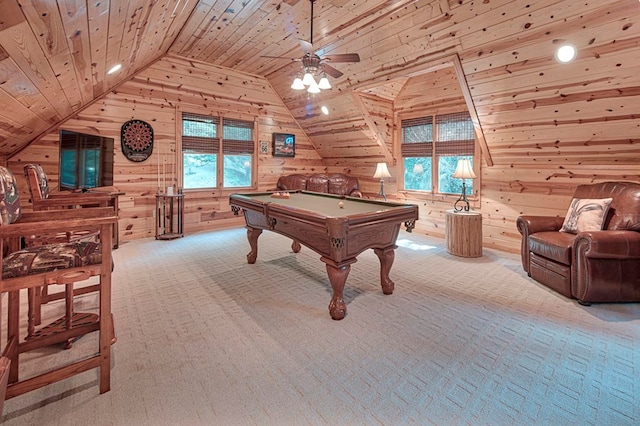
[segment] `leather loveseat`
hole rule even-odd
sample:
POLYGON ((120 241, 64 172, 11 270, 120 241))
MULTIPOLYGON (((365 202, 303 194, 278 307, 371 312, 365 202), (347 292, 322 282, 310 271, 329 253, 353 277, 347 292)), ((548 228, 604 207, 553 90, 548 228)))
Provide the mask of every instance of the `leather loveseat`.
POLYGON ((570 298, 574 298, 584 305, 593 302, 640 302, 640 184, 631 182, 604 182, 595 184, 578 186, 573 196, 572 207, 582 200, 595 207, 598 201, 610 199, 609 208, 603 210, 602 230, 593 230, 569 232, 559 232, 570 218, 543 216, 520 216, 517 221, 517 227, 522 236, 521 254, 523 269, 535 280, 570 298))
POLYGON ((362 198, 362 194, 359 189, 358 179, 348 175, 338 173, 336 174, 313 174, 309 175, 299 174, 284 175, 279 178, 277 184, 277 191, 288 191, 303 190, 362 198))

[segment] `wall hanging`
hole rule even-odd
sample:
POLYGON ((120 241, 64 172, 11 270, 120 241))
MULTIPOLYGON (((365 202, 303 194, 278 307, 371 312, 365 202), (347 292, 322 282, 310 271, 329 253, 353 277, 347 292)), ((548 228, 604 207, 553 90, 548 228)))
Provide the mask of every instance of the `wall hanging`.
POLYGON ((141 120, 134 119, 123 124, 121 128, 121 141, 122 151, 124 155, 128 160, 136 162, 141 162, 147 159, 151 154, 153 150, 153 144, 154 136, 152 127, 147 123, 141 120))

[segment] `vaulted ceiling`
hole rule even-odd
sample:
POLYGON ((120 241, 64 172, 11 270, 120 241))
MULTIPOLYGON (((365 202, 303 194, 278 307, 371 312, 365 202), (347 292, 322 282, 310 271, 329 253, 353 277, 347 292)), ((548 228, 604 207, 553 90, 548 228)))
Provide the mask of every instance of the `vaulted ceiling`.
MULTIPOLYGON (((0 0, 0 156, 10 156, 168 53, 265 77, 312 139, 331 138, 329 134, 361 127, 366 118, 354 118, 362 107, 353 96, 361 93, 392 102, 409 78, 453 66, 472 116, 477 117, 479 130, 486 138, 483 154, 488 160, 506 163, 535 154, 552 162, 559 142, 565 145, 564 161, 581 161, 584 143, 620 146, 610 155, 619 155, 622 161, 629 161, 631 151, 637 153, 640 107, 640 3, 636 0, 366 0, 315 0, 312 38, 310 32, 310 2, 306 0, 170 0, 162 1, 137 0, 0 0), (311 40, 323 55, 358 52, 361 62, 331 64, 345 75, 332 79, 333 89, 324 95, 324 100, 357 105, 334 119, 309 112, 308 96, 290 89, 292 76, 300 67, 300 62, 263 56, 302 57, 299 39, 311 40), (556 48, 566 40, 579 48, 578 58, 572 64, 560 65, 552 58, 556 48), (123 64, 119 73, 106 73, 114 64, 123 64)), ((370 145, 381 155, 390 155, 384 142, 370 145)), ((372 132, 363 131, 362 149, 366 149, 372 132)))

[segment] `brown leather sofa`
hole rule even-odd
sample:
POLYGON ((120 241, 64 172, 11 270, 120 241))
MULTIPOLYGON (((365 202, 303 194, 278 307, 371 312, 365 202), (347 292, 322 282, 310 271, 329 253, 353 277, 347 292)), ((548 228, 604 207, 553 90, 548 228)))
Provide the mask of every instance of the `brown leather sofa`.
POLYGON ((346 174, 313 174, 309 175, 295 174, 281 176, 278 180, 277 185, 277 191, 288 191, 303 190, 362 198, 362 193, 360 192, 357 178, 347 175, 346 174))
POLYGON ((566 296, 588 305, 592 302, 640 302, 640 184, 631 182, 605 182, 595 184, 578 186, 573 195, 574 199, 596 199, 613 198, 603 224, 602 230, 573 233, 559 231, 563 225, 564 217, 536 216, 522 216, 517 219, 517 228, 522 236, 521 254, 523 268, 532 278, 566 296))

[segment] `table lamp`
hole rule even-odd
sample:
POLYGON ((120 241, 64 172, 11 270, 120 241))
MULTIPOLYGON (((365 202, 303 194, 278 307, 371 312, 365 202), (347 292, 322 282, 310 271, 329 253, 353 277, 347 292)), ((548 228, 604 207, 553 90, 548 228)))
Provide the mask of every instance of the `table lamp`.
POLYGON ((386 201, 387 199, 384 193, 384 178, 391 177, 387 167, 386 163, 377 163, 376 170, 373 177, 376 178, 380 178, 380 190, 376 197, 376 198, 381 197, 386 201))
POLYGON ((461 195, 455 203, 454 208, 455 211, 469 211, 470 205, 466 195, 466 186, 465 179, 474 179, 477 177, 473 171, 471 163, 469 159, 459 159, 453 177, 462 179, 462 191, 461 195), (460 207, 458 206, 460 203, 460 207))

